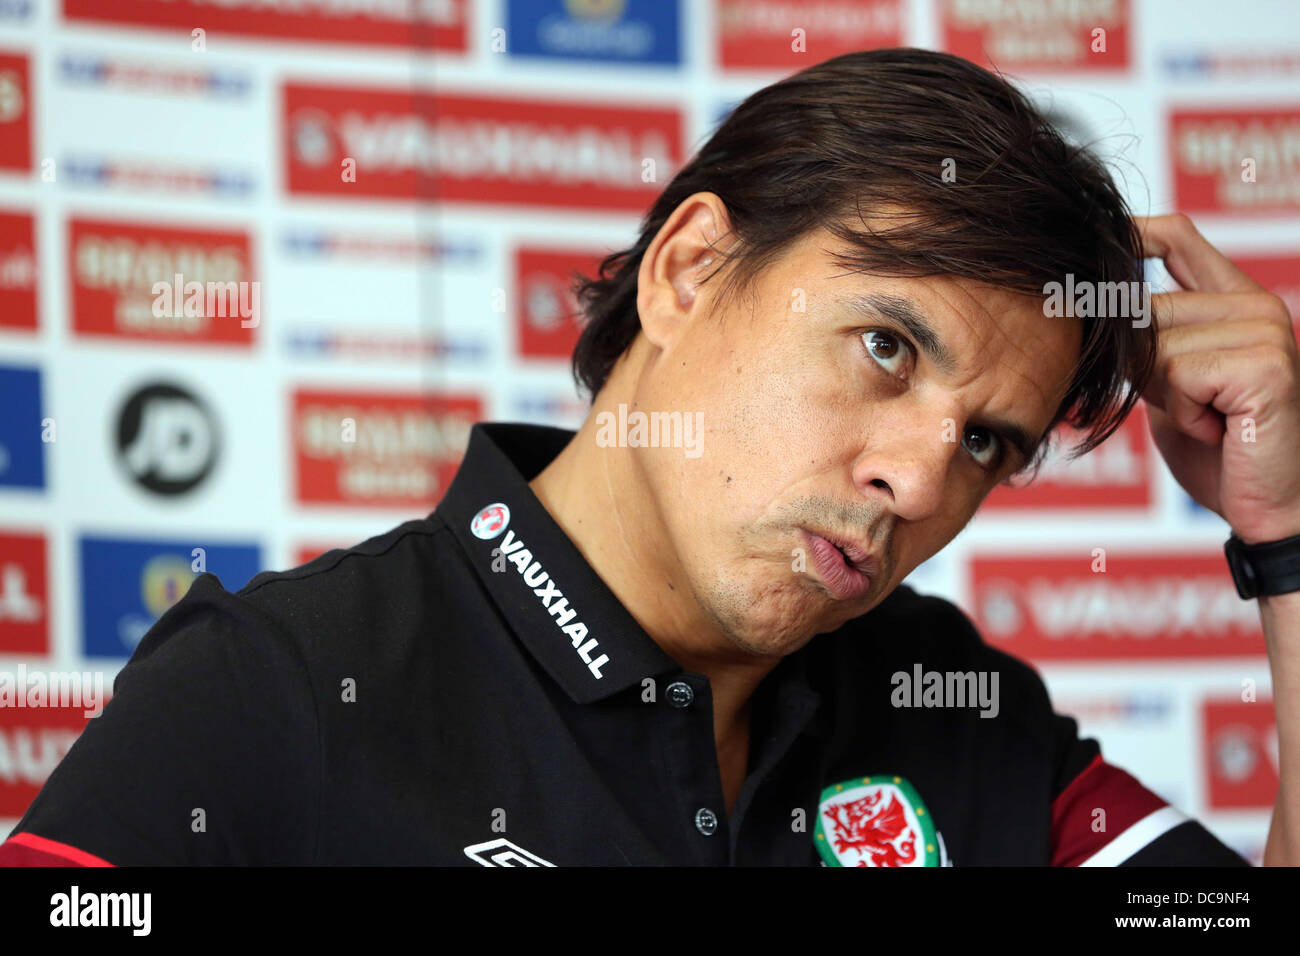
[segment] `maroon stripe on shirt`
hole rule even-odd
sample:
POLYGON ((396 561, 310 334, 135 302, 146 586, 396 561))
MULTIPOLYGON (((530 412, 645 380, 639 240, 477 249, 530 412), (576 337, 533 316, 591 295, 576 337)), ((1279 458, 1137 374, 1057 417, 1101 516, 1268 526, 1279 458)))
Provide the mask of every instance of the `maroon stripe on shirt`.
POLYGON ((57 866, 108 867, 112 864, 96 856, 66 844, 28 833, 17 833, 0 845, 0 866, 32 866, 53 867, 57 866))
POLYGON ((1099 753, 1052 802, 1051 825, 1051 866, 1077 866, 1095 854, 1128 828, 1151 813, 1167 805, 1165 801, 1144 787, 1129 773, 1105 763, 1099 753), (1097 809, 1104 810, 1104 818, 1094 814, 1097 809), (1099 831, 1093 827, 1104 824, 1104 828, 1099 831))

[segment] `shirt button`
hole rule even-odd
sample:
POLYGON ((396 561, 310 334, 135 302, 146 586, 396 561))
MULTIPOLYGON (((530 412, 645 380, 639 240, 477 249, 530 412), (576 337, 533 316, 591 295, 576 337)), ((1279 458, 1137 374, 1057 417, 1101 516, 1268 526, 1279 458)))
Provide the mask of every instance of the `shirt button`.
POLYGON ((695 815, 695 824, 697 828, 703 835, 708 836, 712 835, 717 829, 718 822, 716 814, 711 810, 707 808, 700 808, 695 815))
POLYGON ((670 705, 676 708, 686 708, 692 704, 694 696, 694 691, 688 683, 681 681, 675 681, 666 688, 667 699, 670 705))

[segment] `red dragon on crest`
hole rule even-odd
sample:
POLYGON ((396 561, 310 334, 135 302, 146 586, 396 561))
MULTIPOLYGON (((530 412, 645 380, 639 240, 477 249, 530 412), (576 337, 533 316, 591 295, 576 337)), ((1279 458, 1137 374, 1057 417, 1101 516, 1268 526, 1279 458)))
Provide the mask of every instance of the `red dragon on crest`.
POLYGON ((916 858, 915 842, 916 834, 908 823, 904 809, 891 791, 887 803, 883 802, 884 791, 878 791, 859 799, 830 805, 824 812, 833 828, 833 845, 838 855, 852 848, 862 854, 857 866, 895 867, 911 864, 916 858))

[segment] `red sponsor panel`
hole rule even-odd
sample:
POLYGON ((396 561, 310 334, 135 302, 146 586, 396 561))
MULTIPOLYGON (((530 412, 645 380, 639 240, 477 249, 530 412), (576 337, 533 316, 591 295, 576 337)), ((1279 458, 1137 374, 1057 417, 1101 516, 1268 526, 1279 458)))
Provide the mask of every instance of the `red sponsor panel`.
POLYGON ((520 354, 527 357, 570 359, 582 328, 580 305, 572 289, 576 274, 594 277, 603 254, 589 251, 520 248, 515 250, 516 324, 520 354))
POLYGON ((32 167, 31 115, 32 109, 28 56, 19 53, 0 52, 0 170, 17 171, 30 171, 32 167))
POLYGON ((1222 551, 1200 554, 1094 554, 1091 547, 1081 547, 1075 555, 973 556, 970 563, 970 590, 974 618, 988 644, 1033 662, 1264 656, 1265 651, 1256 602, 1244 601, 1236 594, 1222 551))
POLYGON ((1185 213, 1203 212, 1237 215, 1287 215, 1300 211, 1300 133, 1300 106, 1266 108, 1230 107, 1172 110, 1169 119, 1169 143, 1176 208, 1185 213))
POLYGON ((434 395, 410 393, 297 390, 293 398, 292 419, 297 498, 300 503, 392 508, 406 510, 429 510, 441 499, 457 470, 466 447, 471 426, 483 418, 482 398, 470 395, 434 395))
POLYGON ((46 538, 42 534, 0 533, 0 656, 14 654, 44 655, 49 653, 49 604, 46 538))
POLYGON ((1090 453, 1071 461, 1064 456, 1083 436, 1083 432, 1061 425, 1053 447, 1033 481, 1021 487, 998 486, 986 497, 981 510, 1004 511, 1063 508, 1099 509, 1128 508, 1149 508, 1153 502, 1153 447, 1149 438, 1145 413, 1140 404, 1109 438, 1090 453))
POLYGON ((1232 261, 1250 277, 1270 291, 1283 299, 1291 315, 1296 335, 1300 340, 1300 254, 1280 255, 1231 255, 1232 261))
POLYGON ((723 68, 797 70, 844 53, 875 48, 902 46, 906 9, 903 0, 715 0, 718 43, 718 61, 723 68))
POLYGON ((37 326, 37 267, 34 218, 31 214, 0 212, 0 328, 35 330, 37 326))
POLYGON ((188 34, 197 27, 213 33, 265 39, 316 42, 331 42, 453 51, 466 50, 467 0, 433 0, 429 2, 393 2, 389 0, 298 0, 282 3, 269 3, 265 0, 170 0, 111 0, 62 0, 66 20, 81 20, 136 26, 180 29, 188 34))
MULTIPOLYGON (((35 707, 2 706, 0 710, 0 818, 21 818, 35 798, 48 777, 68 751, 92 718, 85 715, 87 710, 94 710, 94 706, 35 707)), ((108 687, 104 685, 101 705, 107 702, 110 696, 108 687)), ((23 693, 27 687, 13 687, 17 693, 23 693)))
POLYGON ((985 66, 994 66, 1003 72, 1078 71, 1109 73, 1128 70, 1131 64, 1131 12, 1129 0, 949 0, 938 0, 942 49, 985 66))
POLYGON ((351 545, 336 544, 332 545, 317 544, 305 545, 297 547, 294 566, 300 566, 306 564, 331 550, 338 549, 345 549, 351 545))
POLYGON ((529 100, 499 97, 434 95, 427 92, 290 84, 283 89, 286 180, 289 193, 342 197, 463 202, 642 212, 650 206, 681 163, 683 117, 679 107, 607 105, 561 100, 529 100))
POLYGON ((1239 698, 1205 699, 1202 710, 1204 759, 1207 775, 1208 806, 1211 810, 1268 809, 1274 805, 1279 787, 1279 750, 1275 713, 1271 700, 1262 698, 1246 702, 1239 698))
POLYGON ((260 283, 255 279, 250 237, 246 231, 184 228, 142 223, 74 218, 69 221, 68 256, 74 329, 77 334, 176 343, 251 345, 262 316, 260 283))

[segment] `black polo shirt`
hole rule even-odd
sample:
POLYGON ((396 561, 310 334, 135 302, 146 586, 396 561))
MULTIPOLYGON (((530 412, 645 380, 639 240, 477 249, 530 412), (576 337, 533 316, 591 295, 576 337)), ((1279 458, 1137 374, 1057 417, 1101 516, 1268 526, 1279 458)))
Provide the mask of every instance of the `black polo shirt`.
POLYGON ((286 572, 263 572, 233 595, 207 573, 151 629, 115 682, 113 698, 78 739, 0 851, 0 862, 98 864, 766 865, 1245 864, 1233 851, 1100 756, 1096 742, 1078 739, 1075 721, 1053 713, 1043 684, 1031 667, 987 646, 955 605, 900 586, 875 609, 785 658, 760 685, 753 703, 749 765, 731 818, 727 818, 714 746, 710 681, 677 665, 640 629, 527 486, 574 434, 542 426, 476 425, 463 463, 442 504, 429 516, 286 572), (997 706, 975 705, 975 677, 997 689, 997 706))

